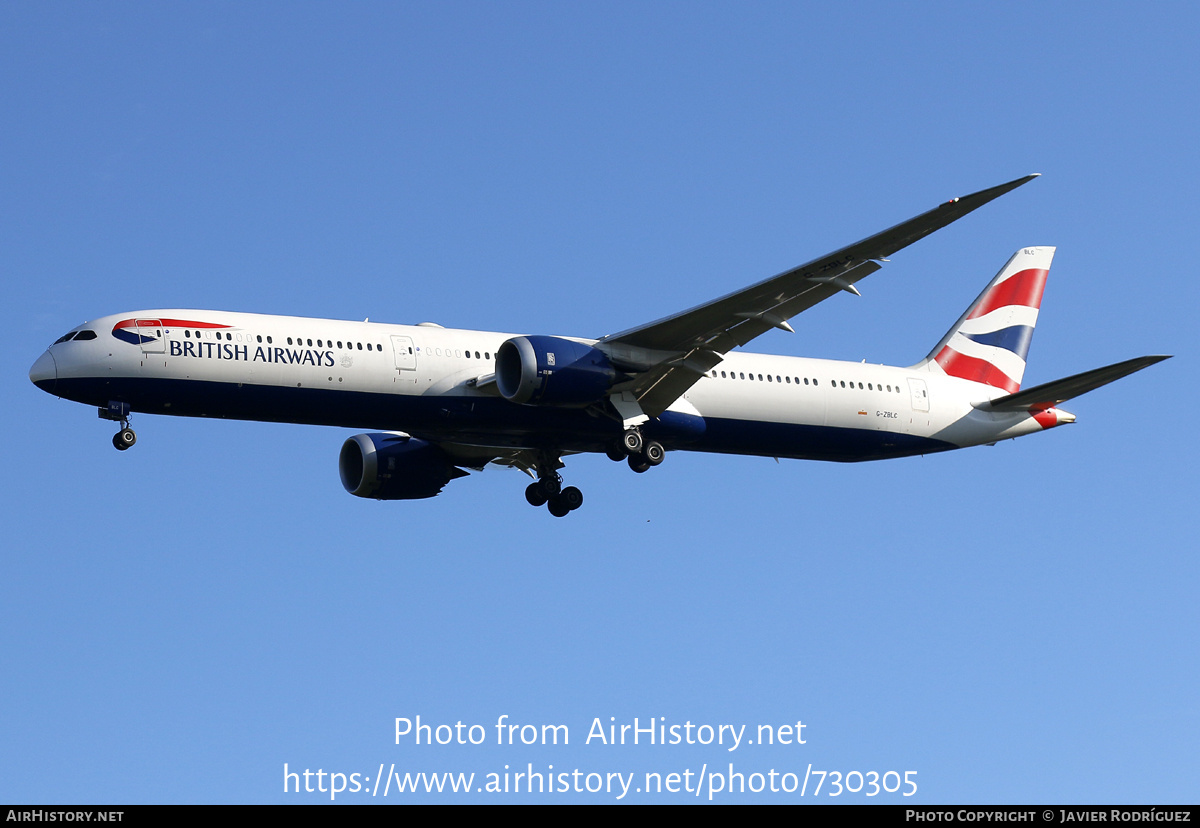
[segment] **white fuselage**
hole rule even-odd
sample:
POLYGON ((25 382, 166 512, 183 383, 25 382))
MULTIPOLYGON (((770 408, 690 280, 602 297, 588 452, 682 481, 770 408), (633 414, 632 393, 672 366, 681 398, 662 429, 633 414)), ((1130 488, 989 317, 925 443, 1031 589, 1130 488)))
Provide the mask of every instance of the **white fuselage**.
MULTIPOLYGON (((321 424, 396 431, 468 445, 534 449, 549 446, 565 452, 599 450, 621 433, 621 422, 589 411, 514 404, 498 396, 492 379, 498 347, 515 335, 506 333, 197 310, 148 310, 99 318, 78 327, 96 336, 53 344, 30 374, 39 386, 60 396, 100 406, 119 400, 138 412, 321 424)), ((735 352, 705 374, 657 420, 661 440, 667 448, 834 460, 860 460, 925 453, 1014 438, 1047 427, 1025 412, 984 413, 972 405, 1002 395, 998 389, 924 369, 735 352)))

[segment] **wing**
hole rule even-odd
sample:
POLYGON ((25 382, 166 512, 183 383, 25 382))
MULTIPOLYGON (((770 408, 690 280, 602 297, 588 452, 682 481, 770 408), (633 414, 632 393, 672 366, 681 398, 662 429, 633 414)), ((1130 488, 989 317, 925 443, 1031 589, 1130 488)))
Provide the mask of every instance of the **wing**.
POLYGON ((636 373, 633 379, 614 388, 615 396, 637 404, 646 416, 658 416, 712 367, 720 363, 724 354, 773 328, 792 331, 786 320, 842 290, 857 294, 854 283, 881 268, 880 261, 996 198, 1038 177, 1035 173, 986 190, 952 200, 918 216, 846 247, 743 289, 669 317, 602 338, 597 344, 618 364, 636 373))

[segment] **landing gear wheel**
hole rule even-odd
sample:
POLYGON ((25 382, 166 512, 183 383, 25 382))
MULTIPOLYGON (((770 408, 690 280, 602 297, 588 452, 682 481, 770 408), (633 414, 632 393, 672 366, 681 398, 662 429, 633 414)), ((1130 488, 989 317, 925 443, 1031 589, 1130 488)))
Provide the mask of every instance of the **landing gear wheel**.
POLYGON ((537 483, 542 489, 548 499, 554 498, 560 493, 562 483, 561 478, 556 474, 552 476, 541 478, 537 483))
POLYGON ((132 429, 125 427, 114 436, 112 441, 115 448, 122 451, 126 450, 131 447, 136 443, 136 435, 132 429))
POLYGON ((643 473, 648 470, 651 466, 641 455, 630 455, 628 459, 628 465, 635 473, 643 473))
POLYGON ((557 499, 561 503, 567 507, 569 511, 573 511, 581 507, 583 503, 583 494, 579 488, 572 486, 564 488, 557 499))
POLYGON ((656 441, 651 440, 646 443, 642 455, 646 463, 653 467, 662 463, 665 457, 665 451, 662 445, 656 441))
POLYGON ((622 440, 622 446, 628 455, 633 455, 640 454, 643 448, 644 441, 641 433, 636 429, 631 428, 624 432, 622 440))
POLYGON ((549 498, 540 482, 533 482, 525 489, 525 496, 529 504, 535 507, 539 507, 545 504, 549 498))
POLYGON ((614 444, 606 449, 605 453, 607 457, 615 462, 619 462, 625 459, 627 455, 622 445, 620 444, 614 444))
POLYGON ((548 501, 548 509, 554 517, 563 517, 581 506, 583 502, 582 492, 576 487, 571 486, 564 488, 562 492, 548 501))

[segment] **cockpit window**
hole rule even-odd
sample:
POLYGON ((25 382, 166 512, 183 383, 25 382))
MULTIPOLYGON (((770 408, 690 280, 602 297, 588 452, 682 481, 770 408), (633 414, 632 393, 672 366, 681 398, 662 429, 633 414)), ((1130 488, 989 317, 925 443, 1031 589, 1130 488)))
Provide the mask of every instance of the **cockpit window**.
POLYGON ((53 344, 59 344, 70 340, 74 337, 76 332, 72 331, 63 336, 56 340, 53 344))
POLYGON ((89 330, 84 330, 77 333, 75 341, 93 340, 97 338, 96 332, 89 330))

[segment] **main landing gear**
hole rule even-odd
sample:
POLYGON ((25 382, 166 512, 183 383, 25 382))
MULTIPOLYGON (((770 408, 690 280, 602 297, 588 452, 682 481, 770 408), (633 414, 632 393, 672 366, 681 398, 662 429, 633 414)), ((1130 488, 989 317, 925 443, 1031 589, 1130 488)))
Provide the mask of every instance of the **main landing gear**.
POLYGON ((665 449, 659 442, 645 439, 639 428, 634 427, 624 430, 620 443, 609 449, 606 453, 609 458, 615 461, 626 460, 633 472, 642 473, 653 467, 662 463, 665 458, 665 449))
POLYGON ((121 430, 113 436, 112 443, 117 450, 124 451, 132 447, 137 442, 136 434, 129 426, 131 409, 129 403, 109 402, 107 407, 97 409, 100 418, 121 423, 121 430))
POLYGON ((562 487, 562 477, 556 470, 562 465, 559 455, 555 453, 545 453, 537 464, 538 480, 527 486, 525 494, 527 502, 534 507, 547 506, 549 512, 556 517, 563 517, 583 505, 583 494, 579 489, 573 486, 562 487))

